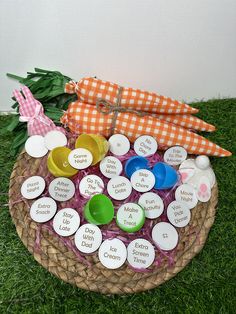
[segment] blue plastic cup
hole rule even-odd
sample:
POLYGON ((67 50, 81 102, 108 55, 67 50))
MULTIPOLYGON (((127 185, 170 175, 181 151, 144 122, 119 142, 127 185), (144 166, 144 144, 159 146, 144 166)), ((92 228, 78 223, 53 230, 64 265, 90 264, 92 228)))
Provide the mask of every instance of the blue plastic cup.
POLYGON ((171 188, 176 184, 178 180, 178 176, 176 171, 174 168, 167 164, 163 162, 159 162, 153 167, 152 171, 155 177, 156 181, 154 188, 158 190, 162 190, 171 188))
POLYGON ((130 178, 135 171, 142 169, 146 169, 150 170, 150 168, 148 164, 148 160, 145 158, 141 156, 134 156, 130 158, 129 158, 126 163, 125 166, 125 173, 128 178, 130 178))

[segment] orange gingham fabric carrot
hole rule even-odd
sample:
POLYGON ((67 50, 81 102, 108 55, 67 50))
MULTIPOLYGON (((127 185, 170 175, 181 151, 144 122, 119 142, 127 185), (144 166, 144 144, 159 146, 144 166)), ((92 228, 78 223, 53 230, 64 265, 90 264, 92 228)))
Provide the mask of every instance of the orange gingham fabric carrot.
POLYGON ((105 114, 101 112, 93 105, 83 103, 79 101, 77 101, 70 104, 66 113, 62 116, 61 121, 63 124, 67 125, 72 132, 78 133, 98 133, 107 137, 111 135, 111 133, 120 133, 126 135, 130 140, 132 142, 141 135, 145 134, 153 136, 161 146, 167 146, 182 145, 189 153, 196 154, 203 154, 217 156, 230 156, 231 153, 206 139, 205 138, 186 129, 172 124, 151 116, 150 115, 142 116, 129 112, 112 112, 105 114), (114 120, 114 114, 116 114, 115 125, 113 124, 114 120), (112 125, 114 128, 112 131, 112 125))
POLYGON ((194 116, 190 115, 182 114, 184 115, 177 114, 179 115, 163 114, 165 115, 158 114, 154 114, 153 116, 161 120, 175 124, 185 128, 200 131, 204 131, 211 132, 215 131, 215 126, 208 123, 194 116))
MULTIPOLYGON (((142 111, 155 113, 168 114, 188 114, 197 113, 198 109, 193 108, 190 106, 173 99, 153 93, 136 89, 123 87, 120 103, 120 106, 130 109, 140 110, 142 111)), ((117 103, 117 97, 120 86, 117 84, 105 81, 95 78, 90 77, 88 78, 84 78, 76 83, 71 81, 65 85, 65 93, 76 93, 80 101, 88 104, 95 105, 98 98, 101 98, 106 100, 113 104, 117 103)))

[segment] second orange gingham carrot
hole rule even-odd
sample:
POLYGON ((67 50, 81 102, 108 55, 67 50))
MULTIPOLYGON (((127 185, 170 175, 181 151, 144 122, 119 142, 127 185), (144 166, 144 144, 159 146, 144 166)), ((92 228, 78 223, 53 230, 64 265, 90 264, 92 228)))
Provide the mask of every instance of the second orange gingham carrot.
POLYGON ((223 157, 224 156, 230 156, 231 153, 215 144, 209 141, 203 137, 184 128, 172 124, 156 118, 149 115, 140 117, 134 113, 126 112, 119 112, 116 117, 114 126, 114 112, 106 114, 104 114, 99 111, 92 105, 83 103, 79 101, 75 101, 69 105, 67 112, 61 117, 61 122, 69 127, 70 130, 75 133, 98 133, 107 137, 111 135, 111 133, 121 133, 127 136, 130 140, 132 142, 141 135, 145 134, 153 136, 161 146, 165 146, 168 147, 176 145, 181 145, 191 154, 203 154, 223 157), (112 131, 112 124, 114 129, 112 131))

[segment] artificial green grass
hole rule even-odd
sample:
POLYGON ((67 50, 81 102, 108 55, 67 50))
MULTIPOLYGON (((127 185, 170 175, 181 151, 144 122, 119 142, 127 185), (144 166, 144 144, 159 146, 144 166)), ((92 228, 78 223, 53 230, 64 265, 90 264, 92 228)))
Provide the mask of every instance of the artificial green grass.
MULTIPOLYGON (((9 178, 15 159, 9 156, 9 149, 12 138, 11 134, 1 136, 0 164, 1 168, 0 193, 0 202, 1 206, 0 217, 0 313, 105 313, 222 313, 235 313, 236 303, 236 258, 235 249, 236 231, 235 220, 236 208, 235 185, 236 171, 235 156, 228 158, 211 158, 217 178, 219 187, 219 202, 215 222, 210 232, 209 237, 204 248, 198 256, 193 259, 187 267, 171 280, 155 289, 150 291, 132 295, 120 296, 106 296, 91 292, 84 291, 63 282, 51 274, 37 263, 20 241, 10 217, 7 205, 8 199, 7 195, 9 178)), ((196 103, 192 105, 201 109, 199 116, 210 123, 215 124, 218 129, 215 133, 207 135, 208 138, 227 149, 235 153, 236 123, 236 99, 222 99, 196 103)), ((0 117, 0 128, 3 129, 9 123, 9 117, 0 117)))

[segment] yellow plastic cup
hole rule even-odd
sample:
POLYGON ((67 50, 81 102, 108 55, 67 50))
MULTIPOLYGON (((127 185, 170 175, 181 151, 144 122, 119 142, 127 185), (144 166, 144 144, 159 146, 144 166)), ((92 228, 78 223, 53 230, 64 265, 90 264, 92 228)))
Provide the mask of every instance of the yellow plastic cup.
POLYGON ((47 160, 47 166, 49 171, 56 177, 71 177, 75 175, 78 171, 78 170, 74 168, 70 165, 68 161, 68 157, 71 151, 69 148, 65 147, 55 147, 50 153, 47 160))
POLYGON ((81 134, 77 139, 75 144, 75 148, 84 148, 90 151, 93 156, 93 160, 92 165, 96 164, 104 158, 108 151, 109 147, 108 141, 102 136, 101 135, 93 134, 81 134))

